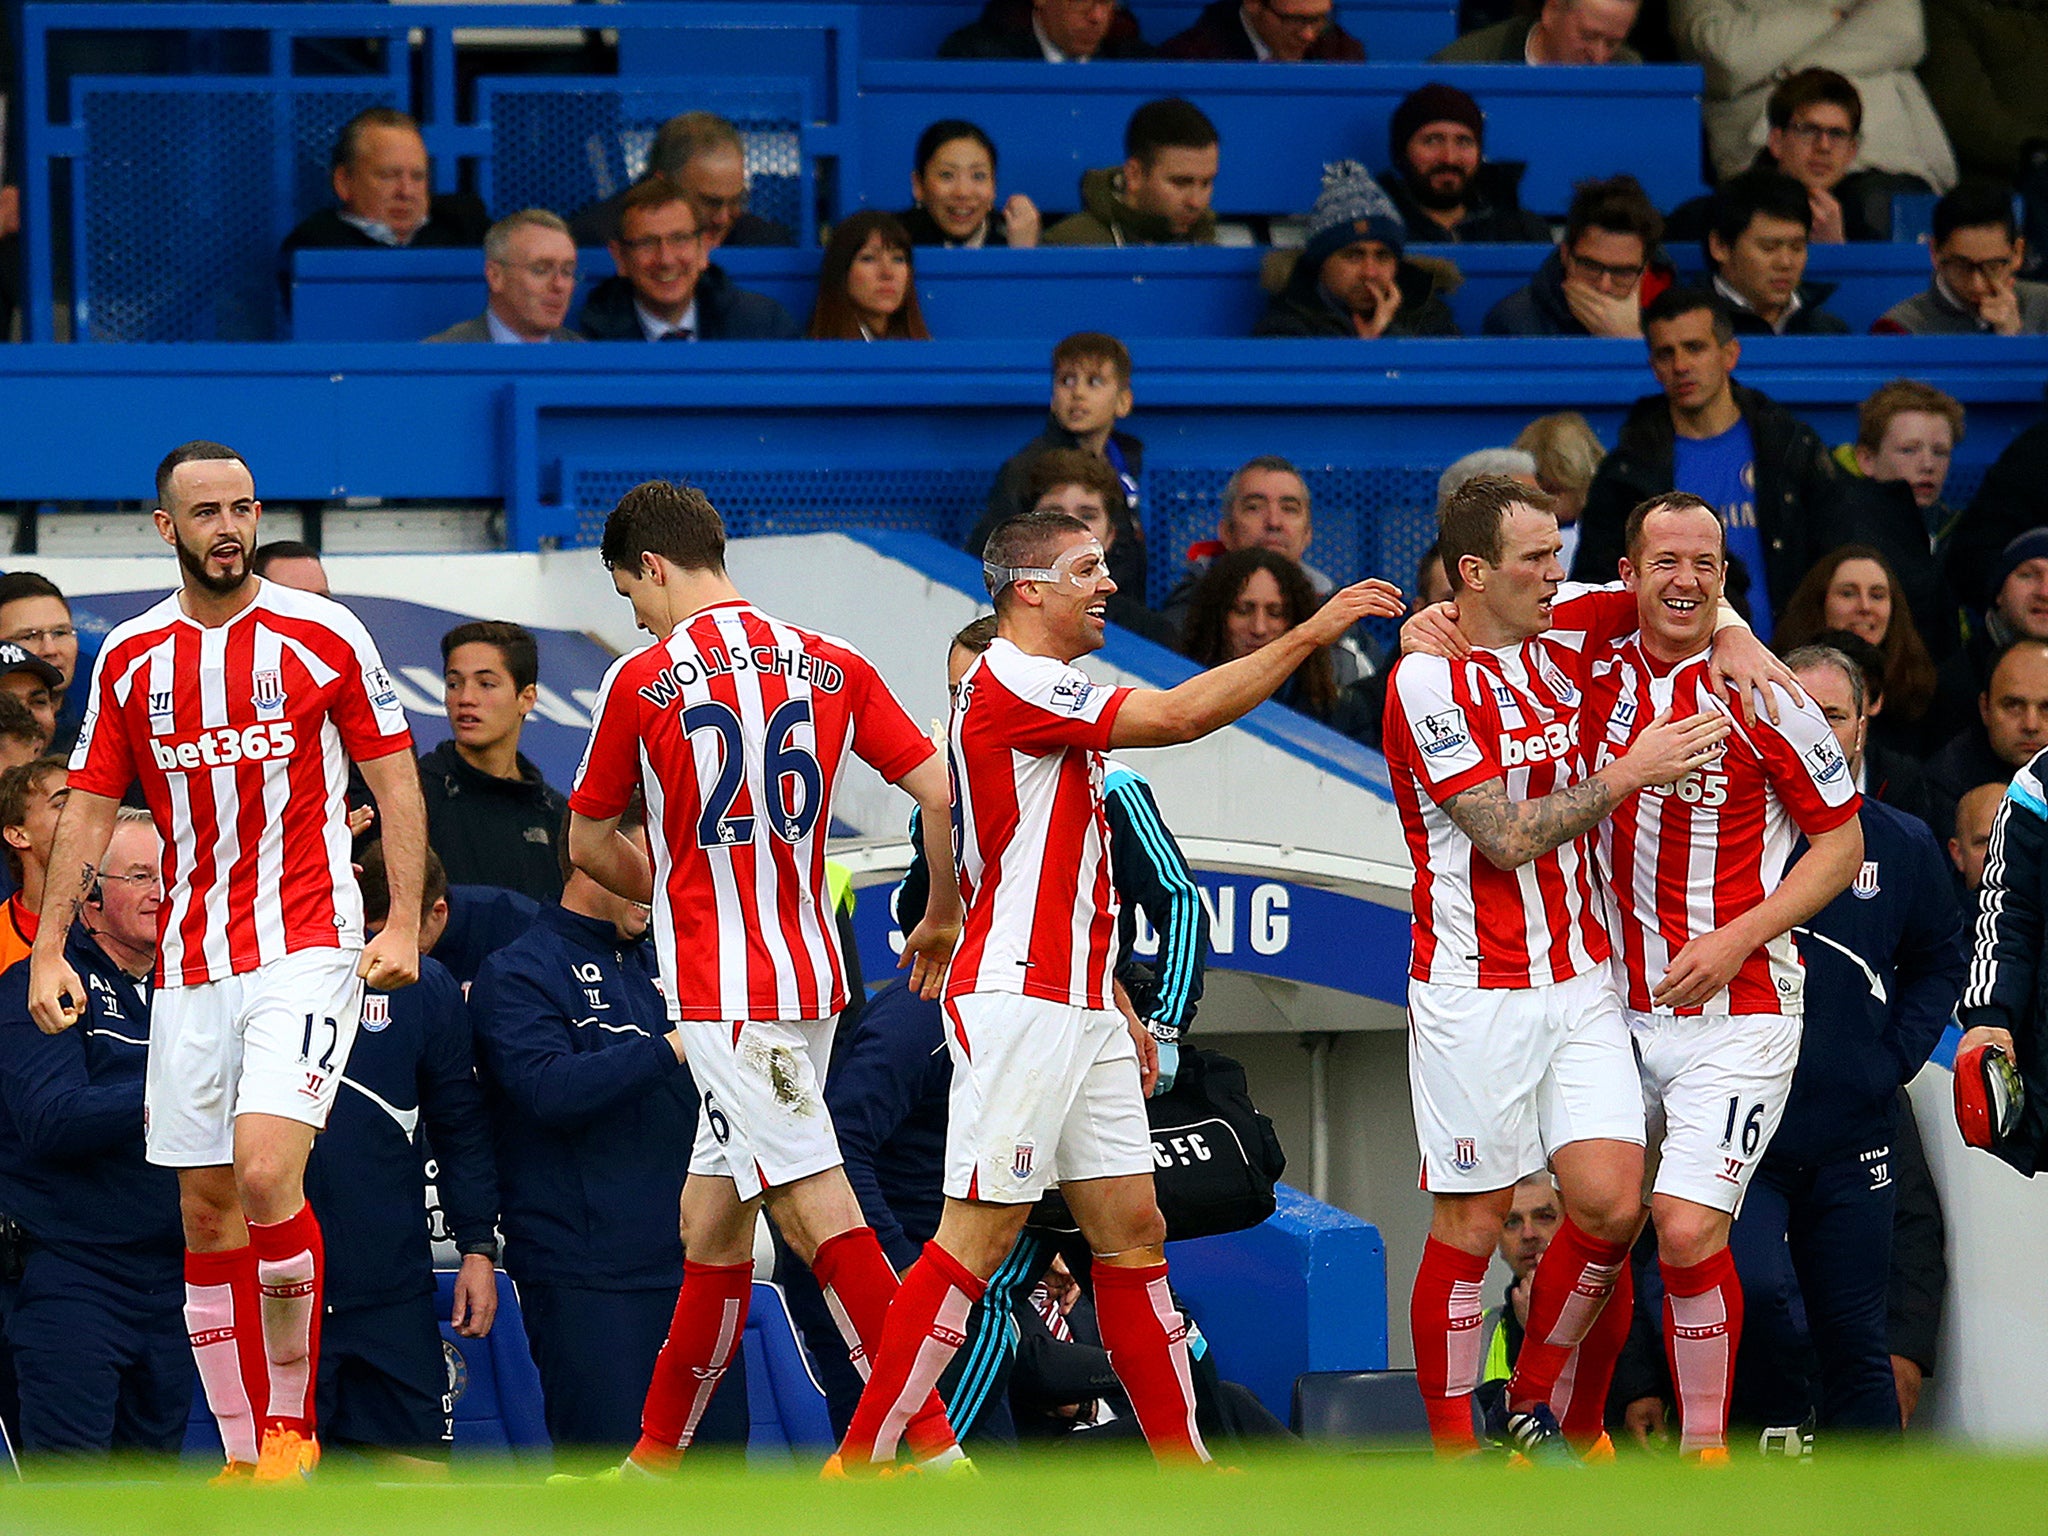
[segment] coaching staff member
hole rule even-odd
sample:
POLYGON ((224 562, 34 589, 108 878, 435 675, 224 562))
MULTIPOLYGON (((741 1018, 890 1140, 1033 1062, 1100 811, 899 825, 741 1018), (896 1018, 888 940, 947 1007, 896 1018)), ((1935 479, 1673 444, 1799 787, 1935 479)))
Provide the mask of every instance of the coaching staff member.
MULTIPOLYGON (((341 1093, 307 1168, 308 1198, 319 1213, 328 1242, 329 1270, 316 1394, 319 1418, 330 1441, 433 1462, 445 1462, 452 1442, 452 1403, 437 1316, 421 1128, 437 1162, 436 1191, 450 1233, 462 1255, 450 1321, 464 1338, 488 1335, 496 1312, 496 1179, 487 1116, 475 1076, 469 1022, 459 985, 444 967, 423 953, 418 982, 397 991, 367 990, 341 1093)), ((390 900, 381 843, 371 843, 360 856, 366 932, 379 931, 389 916, 390 900)), ((445 893, 446 872, 429 850, 422 910, 430 915, 445 893)))
MULTIPOLYGON (((646 908, 611 893, 569 865, 563 838, 563 901, 542 907, 530 930, 486 959, 469 994, 471 1018, 498 1159, 507 1269, 519 1286, 526 1331, 543 1387, 547 1427, 555 1444, 631 1448, 640 1433, 641 1410, 683 1279, 683 1252, 676 1214, 697 1124, 698 1097, 659 989, 646 908)), ((743 1371, 715 1396, 696 1437, 699 1443, 744 1445, 748 1420, 743 1371)), ((644 846, 644 815, 636 797, 620 828, 644 846)))
MULTIPOLYGON (((1893 1155, 1898 1089, 1919 1071, 1947 1024, 1962 986, 1965 958, 1962 923, 1940 848, 1925 823, 1865 796, 1858 812, 1865 840, 1859 877, 1795 932, 1806 971, 1804 1030, 1786 1111, 1753 1180, 1730 1239, 1747 1302, 1746 1334, 1736 1373, 1746 1406, 1770 1426, 1795 1426, 1816 1406, 1819 1428, 1898 1434, 1900 1417, 1888 1338, 1888 1281, 1897 1194, 1893 1155), (1795 1292, 1803 1301, 1820 1380, 1803 1381, 1799 1331, 1789 1304, 1795 1292)), ((1853 774, 1860 766, 1865 727, 1862 672, 1843 653, 1812 645, 1787 657, 1801 685, 1828 718, 1853 774)))
POLYGON ((121 809, 92 893, 82 902, 64 954, 83 983, 86 1008, 81 1027, 45 1036, 29 1018, 27 961, 0 975, 0 1203, 22 1226, 31 1244, 9 1330, 19 1377, 22 1439, 27 1452, 177 1451, 194 1398, 194 1366, 183 1313, 183 1243, 176 1171, 147 1163, 144 1154, 144 1078, 161 885, 158 838, 144 810, 121 809))

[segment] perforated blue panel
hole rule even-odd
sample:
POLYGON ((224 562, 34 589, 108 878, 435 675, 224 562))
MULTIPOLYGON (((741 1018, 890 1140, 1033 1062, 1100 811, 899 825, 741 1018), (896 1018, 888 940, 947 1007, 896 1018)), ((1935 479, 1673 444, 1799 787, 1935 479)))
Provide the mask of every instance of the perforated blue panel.
MULTIPOLYGON (((1434 538, 1434 494, 1440 467, 1346 466, 1301 464, 1311 499, 1314 534, 1306 560, 1340 584, 1378 575, 1408 589, 1421 553, 1434 538)), ((1215 537, 1230 469, 1158 467, 1145 471, 1141 507, 1148 538, 1148 581, 1152 600, 1157 604, 1183 576, 1189 545, 1215 537)))
POLYGON ((79 93, 87 147, 82 163, 80 332, 91 340, 166 341, 269 339, 278 333, 277 249, 281 237, 303 214, 331 200, 327 171, 330 146, 343 123, 366 107, 393 102, 393 93, 374 82, 324 83, 320 89, 273 90, 279 83, 250 81, 214 87, 186 80, 175 91, 97 82, 79 93))
POLYGON ((501 214, 526 207, 549 208, 566 217, 629 186, 643 174, 656 131, 667 118, 691 110, 711 110, 729 119, 740 133, 745 152, 751 210, 801 232, 805 229, 802 129, 808 115, 802 82, 767 80, 736 85, 729 81, 558 79, 480 81, 479 106, 491 124, 491 155, 485 166, 484 195, 493 212, 501 214))
POLYGON ((865 527, 924 533, 953 544, 985 506, 991 476, 988 470, 869 469, 760 471, 583 465, 566 468, 569 501, 576 511, 575 545, 590 546, 599 543, 606 517, 626 491, 646 480, 661 479, 698 486, 721 513, 730 537, 800 534, 865 527))

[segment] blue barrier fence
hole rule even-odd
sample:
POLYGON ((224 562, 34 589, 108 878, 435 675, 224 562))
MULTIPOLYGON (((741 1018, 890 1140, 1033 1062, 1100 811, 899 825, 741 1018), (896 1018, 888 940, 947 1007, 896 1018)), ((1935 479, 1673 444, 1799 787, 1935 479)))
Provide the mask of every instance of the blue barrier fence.
MULTIPOLYGON (((0 456, 0 500, 143 500, 165 447, 196 436, 228 441, 248 456, 271 501, 349 497, 504 500, 509 546, 589 542, 620 491, 651 474, 697 480, 751 533, 866 525, 953 536, 980 511, 997 465, 1041 429, 1047 397, 1047 350, 1042 344, 996 340, 901 347, 852 343, 708 343, 687 347, 435 347, 395 344, 0 349, 0 415, 31 450, 0 456)), ((1210 534, 1227 472, 1257 452, 1283 452, 1306 468, 1317 499, 1315 561, 1336 576, 1378 569, 1405 580, 1427 535, 1433 477, 1455 455, 1508 440, 1534 414, 1578 407, 1610 441, 1629 402, 1654 389, 1639 342, 1525 341, 1153 341, 1135 346, 1137 411, 1126 425, 1145 440, 1145 509, 1155 581, 1174 570, 1188 538, 1210 534)), ((1971 411, 1950 497, 1960 505, 1998 449, 2039 416, 2048 338, 1762 339, 1746 344, 1740 377, 1796 410, 1832 443, 1852 437, 1856 404, 1886 380, 1908 373, 1954 393, 1971 411)))
MULTIPOLYGON (((1100 248, 1021 250, 920 249, 915 256, 922 311, 934 336, 945 339, 1010 337, 1052 340, 1077 330, 1104 330, 1129 339, 1246 338, 1266 306, 1258 272, 1267 252, 1258 248, 1100 248)), ((292 271, 291 336, 299 341, 416 340, 478 314, 485 303, 480 252, 445 251, 300 251, 292 271)), ((1926 250, 1914 245, 1876 243, 1813 247, 1808 277, 1836 287, 1826 306, 1859 332, 1896 302, 1925 288, 1930 276, 1926 250)), ((1477 337, 1488 309, 1524 283, 1547 256, 1549 246, 1518 245, 1410 246, 1411 253, 1444 258, 1459 267, 1463 282, 1448 300, 1464 333, 1477 337)), ((714 259, 739 285, 774 296, 802 323, 813 305, 821 253, 813 249, 726 248, 714 259)), ((581 253, 579 291, 571 310, 571 324, 587 290, 615 270, 607 251, 581 253)))
POLYGON ((1080 172, 1120 160, 1124 122, 1140 102, 1171 93, 1191 96, 1216 120, 1224 146, 1216 206, 1227 215, 1301 214, 1313 203, 1323 162, 1346 156, 1384 165, 1388 116, 1401 97, 1429 78, 1465 85, 1487 108, 1496 153, 1527 159, 1526 204, 1561 212, 1576 178, 1631 169, 1666 207, 1698 190, 1700 71, 1687 67, 1516 70, 1400 64, 1290 66, 1280 93, 1271 68, 1247 64, 938 63, 860 59, 861 26, 876 8, 764 0, 738 5, 648 0, 602 13, 622 40, 661 38, 675 55, 615 78, 459 75, 458 32, 508 26, 581 37, 595 19, 588 5, 33 4, 22 7, 26 335, 55 338, 60 294, 73 301, 76 335, 97 340, 263 339, 279 333, 276 245, 298 219, 329 202, 327 155, 340 123, 367 105, 406 105, 422 123, 438 191, 473 181, 495 213, 535 204, 570 215, 640 175, 656 124, 687 105, 714 107, 741 124, 759 202, 811 243, 820 196, 829 218, 862 206, 903 207, 914 140, 932 120, 964 114, 984 124, 1003 150, 1002 184, 1055 211, 1077 207, 1080 172), (179 35, 189 47, 127 57, 130 72, 69 75, 53 64, 52 44, 137 37, 179 35), (363 57, 340 60, 312 44, 356 45, 363 57), (70 263, 59 273, 59 221, 66 221, 70 263), (200 48, 210 38, 261 46, 200 48))

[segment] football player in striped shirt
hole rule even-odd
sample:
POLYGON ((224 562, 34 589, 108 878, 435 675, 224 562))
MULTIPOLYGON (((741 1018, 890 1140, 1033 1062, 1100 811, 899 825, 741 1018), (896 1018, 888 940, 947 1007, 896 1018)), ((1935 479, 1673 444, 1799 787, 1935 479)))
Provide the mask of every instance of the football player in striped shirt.
POLYGON ((404 712, 368 632, 341 604, 254 577, 249 564, 261 511, 248 465, 230 447, 195 441, 172 451, 157 468, 155 526, 179 559, 182 587, 108 635, 99 653, 58 825, 31 967, 30 1014, 52 1034, 78 1018, 84 988, 64 957, 64 942, 130 784, 138 782, 162 841, 164 886, 145 1094, 147 1158, 178 1169, 186 1233, 186 1315, 198 1370, 230 1457, 225 1479, 298 1480, 318 1464, 314 1417, 324 1261, 320 1230, 302 1184, 315 1133, 326 1123, 347 1063, 365 985, 387 992, 415 982, 426 841, 424 807, 404 712), (386 855, 393 916, 367 941, 344 815, 351 758, 375 797, 386 855))
MULTIPOLYGON (((1447 1456, 1476 1450, 1471 1404, 1483 1347, 1481 1286, 1518 1180, 1547 1166, 1555 1171, 1566 1216, 1534 1279, 1525 1352, 1589 1321, 1586 1294, 1613 1287, 1621 1259, 1567 1268, 1588 1247, 1620 1254, 1639 1221, 1644 1119, 1630 1042, 1607 966, 1610 943, 1589 834, 1636 789, 1674 783, 1712 757, 1728 728, 1720 719, 1652 720, 1627 754, 1591 772, 1579 742, 1584 653, 1634 625, 1635 606, 1623 591, 1564 587, 1559 530, 1547 495, 1504 477, 1480 477, 1454 492, 1439 514, 1439 540, 1464 655, 1405 654, 1389 679, 1384 739, 1390 777, 1414 868, 1414 945, 1409 993, 1411 1090, 1432 1222, 1410 1302, 1418 1379, 1436 1447, 1447 1456)), ((1544 1391, 1499 1427, 1528 1451, 1557 1436, 1544 1391)))
MULTIPOLYGON (((1800 1046, 1804 974, 1790 933, 1846 889, 1861 868, 1863 841, 1853 774, 1822 711, 1791 688, 1746 720, 1721 696, 1707 658, 1728 567, 1724 526, 1706 501, 1676 491, 1644 501, 1628 517, 1622 574, 1634 597, 1640 629, 1591 652, 1582 734, 1596 766, 1629 752, 1652 718, 1725 719, 1730 732, 1712 759, 1668 788, 1649 788, 1627 798, 1599 829, 1598 852, 1609 895, 1613 963, 1661 1154, 1651 1200, 1666 1298, 1663 1329, 1678 1399, 1682 1455, 1725 1459, 1729 1393, 1742 1323, 1742 1292, 1727 1245, 1732 1218, 1785 1109, 1800 1046), (1801 834, 1809 849, 1787 868, 1787 857, 1801 834)), ((1576 1364, 1579 1388, 1604 1397, 1613 1364, 1607 1319, 1576 1364)), ((1606 1304, 1610 1314, 1631 1306, 1624 1286, 1606 1304)))
MULTIPOLYGON (((643 1408, 641 1436, 617 1475, 673 1474, 740 1343, 751 1293, 756 1214, 764 1202, 790 1246, 814 1273, 858 1371, 873 1357, 897 1279, 848 1182, 821 1089, 847 984, 825 876, 832 801, 850 752, 918 801, 934 880, 925 916, 904 942, 912 986, 935 998, 961 923, 949 834, 947 774, 933 747, 858 649, 770 615, 743 599, 726 572, 724 523, 699 490, 652 481, 630 490, 608 518, 600 554, 654 645, 615 662, 600 688, 591 737, 569 801, 571 861, 611 891, 650 904, 659 973, 702 1101, 681 1207, 686 1274, 643 1408), (653 862, 617 828, 636 786, 644 792, 653 862)), ((920 1460, 945 1466, 961 1456, 937 1395, 928 1390, 913 1407, 908 1439, 920 1460)))
POLYGON ((1340 590, 1307 622, 1251 654, 1163 691, 1100 684, 1073 664, 1102 645, 1108 599, 1116 590, 1099 543, 1083 522, 1063 512, 1034 510, 1000 524, 984 549, 984 578, 995 605, 998 635, 959 681, 948 728, 954 818, 966 922, 945 986, 948 1044, 954 1059, 941 1224, 891 1306, 880 1353, 835 1463, 847 1474, 893 1460, 905 1426, 964 1340, 963 1325, 1042 1193, 1057 1182, 1092 1249, 1094 1296, 1103 1343, 1156 1457, 1171 1464, 1208 1461, 1195 1420, 1184 1322, 1169 1293, 1144 1096, 1157 1075, 1157 1046, 1112 986, 1118 912, 1104 807, 1105 755, 1110 749, 1191 742, 1232 722, 1270 696, 1317 647, 1337 641, 1360 618, 1402 611, 1395 588, 1373 580, 1340 590))

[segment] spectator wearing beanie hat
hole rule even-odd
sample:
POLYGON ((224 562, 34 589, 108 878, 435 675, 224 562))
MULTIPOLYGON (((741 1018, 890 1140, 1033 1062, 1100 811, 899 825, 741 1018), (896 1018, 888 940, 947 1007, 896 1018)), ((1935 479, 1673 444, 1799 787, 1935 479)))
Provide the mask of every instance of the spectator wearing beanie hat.
POLYGON ((1444 262, 1424 263, 1404 258, 1407 231, 1389 196, 1358 162, 1346 161, 1326 166, 1304 248, 1298 253, 1277 252, 1268 260, 1271 277, 1292 253, 1292 267, 1255 330, 1256 335, 1306 337, 1454 336, 1459 334, 1450 309, 1438 292, 1440 282, 1454 288, 1458 274, 1444 262))
POLYGON ((1410 94, 1396 107, 1390 122, 1391 171, 1381 178, 1408 230, 1418 238, 1434 241, 1493 243, 1516 242, 1551 243, 1551 230, 1544 220, 1519 208, 1518 190, 1524 163, 1483 161, 1484 117, 1477 103, 1467 92, 1431 81, 1410 94))

